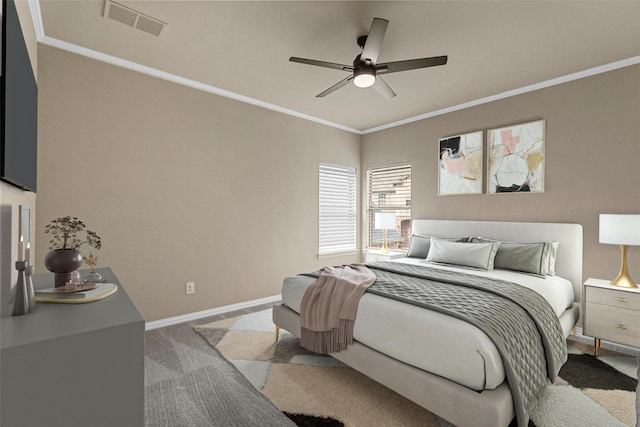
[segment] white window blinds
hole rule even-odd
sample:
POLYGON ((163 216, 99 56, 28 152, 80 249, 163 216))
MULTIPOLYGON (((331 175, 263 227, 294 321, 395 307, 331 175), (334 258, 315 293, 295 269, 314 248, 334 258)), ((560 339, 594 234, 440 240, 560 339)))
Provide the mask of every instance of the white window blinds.
POLYGON ((368 248, 381 247, 383 242, 383 230, 374 229, 374 218, 376 212, 396 213, 396 230, 388 230, 387 242, 390 249, 407 250, 411 235, 411 164, 401 164, 374 168, 367 169, 367 188, 368 192, 367 215, 367 244, 368 248))
POLYGON ((356 169, 352 168, 326 164, 319 164, 319 255, 339 252, 356 250, 356 224, 357 220, 356 203, 357 182, 356 177, 356 169))

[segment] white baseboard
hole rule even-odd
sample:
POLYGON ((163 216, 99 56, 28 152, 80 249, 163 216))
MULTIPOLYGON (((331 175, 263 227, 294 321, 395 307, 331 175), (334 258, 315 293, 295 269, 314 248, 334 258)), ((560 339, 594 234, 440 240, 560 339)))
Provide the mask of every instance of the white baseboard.
POLYGON ((273 296, 229 305, 202 311, 190 313, 183 315, 167 318, 149 322, 146 322, 145 327, 146 331, 204 318, 216 315, 224 314, 236 311, 259 306, 264 304, 277 303, 281 301, 281 295, 275 295, 273 296))

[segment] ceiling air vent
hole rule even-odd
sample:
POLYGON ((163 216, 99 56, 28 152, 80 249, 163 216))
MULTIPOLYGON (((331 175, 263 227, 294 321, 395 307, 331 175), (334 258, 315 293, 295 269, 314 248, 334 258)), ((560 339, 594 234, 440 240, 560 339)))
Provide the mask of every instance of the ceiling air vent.
POLYGON ((156 36, 160 36, 167 24, 161 21, 110 0, 106 0, 103 17, 114 20, 152 35, 156 36))

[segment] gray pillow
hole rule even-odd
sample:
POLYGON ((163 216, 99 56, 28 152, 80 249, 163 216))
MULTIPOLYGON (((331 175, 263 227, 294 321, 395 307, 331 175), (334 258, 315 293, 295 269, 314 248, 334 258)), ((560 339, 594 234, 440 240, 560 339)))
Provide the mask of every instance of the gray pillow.
MULTIPOLYGON (((531 274, 544 277, 548 274, 552 244, 548 242, 532 243, 508 242, 502 242, 495 257, 494 266, 495 268, 512 270, 531 274)), ((483 238, 471 238, 472 243, 477 242, 489 242, 494 240, 483 238)))
POLYGON ((406 255, 407 257, 411 257, 424 259, 427 257, 429 250, 431 237, 427 236, 417 235, 412 235, 409 249, 406 255))
POLYGON ((473 244, 433 238, 431 240, 429 253, 427 258, 427 262, 436 262, 476 268, 487 270, 493 270, 496 254, 501 242, 495 242, 477 243, 473 244))

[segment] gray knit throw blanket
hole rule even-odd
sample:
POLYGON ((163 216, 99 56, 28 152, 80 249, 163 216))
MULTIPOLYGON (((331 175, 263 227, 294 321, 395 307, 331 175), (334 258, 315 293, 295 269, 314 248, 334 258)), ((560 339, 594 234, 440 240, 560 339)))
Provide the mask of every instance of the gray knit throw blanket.
POLYGON ((303 297, 300 310, 301 332, 300 342, 302 347, 314 352, 324 354, 345 350, 349 344, 353 344, 353 328, 359 301, 366 289, 374 283, 376 279, 375 274, 361 263, 341 266, 327 267, 320 270, 317 280, 308 287, 303 297))

